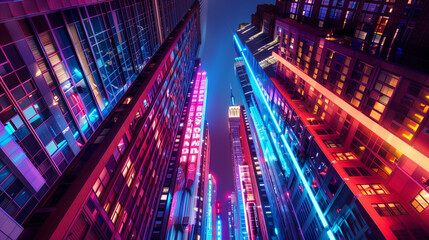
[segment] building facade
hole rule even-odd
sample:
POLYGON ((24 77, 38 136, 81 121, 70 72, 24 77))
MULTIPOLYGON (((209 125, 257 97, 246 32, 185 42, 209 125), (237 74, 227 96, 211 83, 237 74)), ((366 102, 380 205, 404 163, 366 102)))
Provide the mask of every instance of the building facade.
MULTIPOLYGON (((243 200, 242 205, 235 199, 235 191, 231 198, 235 209, 231 210, 231 216, 235 221, 233 225, 236 227, 240 221, 236 219, 235 212, 238 213, 239 209, 243 209, 244 213, 244 221, 246 228, 247 237, 250 239, 271 239, 276 237, 276 227, 274 216, 272 212, 266 185, 265 185, 261 167, 265 164, 262 158, 258 158, 256 146, 254 143, 254 137, 252 136, 251 127, 248 120, 245 108, 241 106, 231 106, 229 110, 230 126, 230 130, 232 141, 238 141, 235 143, 240 145, 232 150, 241 152, 233 152, 233 156, 241 156, 243 160, 241 164, 238 164, 238 171, 237 173, 240 185, 239 191, 243 200)), ((242 68, 241 62, 236 60, 235 66, 237 78, 245 81, 247 77, 242 68)), ((239 234, 238 231, 234 231, 234 234, 239 234)), ((251 94, 251 92, 246 93, 251 94)))
POLYGON ((218 201, 217 199, 215 207, 216 205, 216 240, 222 240, 222 227, 221 210, 221 204, 219 200, 218 201))
POLYGON ((235 240, 237 234, 236 231, 236 222, 235 215, 236 217, 235 207, 236 201, 234 192, 229 195, 228 198, 228 203, 227 201, 228 207, 228 221, 229 239, 231 240, 235 240))
MULTIPOLYGON (((383 54, 384 47, 373 42, 378 32, 367 28, 366 32, 371 32, 371 42, 366 37, 364 42, 369 44, 368 48, 360 46, 358 51, 354 44, 359 41, 359 37, 346 35, 340 28, 346 32, 347 27, 337 25, 335 29, 304 20, 306 5, 290 3, 287 8, 299 6, 298 15, 277 15, 273 37, 280 47, 264 52, 260 50, 269 45, 265 42, 248 40, 261 30, 249 25, 237 31, 235 36, 236 54, 244 63, 254 98, 246 101, 247 105, 257 105, 251 111, 251 121, 258 133, 258 124, 270 132, 269 138, 275 154, 273 159, 281 164, 285 180, 285 193, 290 202, 289 209, 305 239, 343 238, 376 239, 428 239, 426 209, 429 198, 427 190, 427 169, 428 147, 425 142, 427 138, 427 75, 418 64, 413 68, 399 64, 398 60, 383 54)), ((376 20, 392 5, 390 20, 384 22, 386 29, 395 28, 407 12, 397 13, 401 8, 399 4, 412 5, 421 3, 397 3, 378 3, 376 20)), ((314 3, 313 12, 323 11, 325 5, 332 7, 330 18, 335 17, 336 8, 329 2, 314 3)), ((359 16, 368 11, 369 3, 351 2, 344 5, 364 8, 359 16)), ((380 32, 382 42, 395 41, 396 36, 387 32, 380 32)), ((412 59, 418 55, 410 48, 402 53, 412 59)), ((258 136, 259 144, 264 146, 263 131, 258 136)), ((243 93, 250 87, 242 82, 243 93)), ((416 26, 425 23, 417 18, 416 26)), ((278 5, 289 3, 285 1, 277 1, 278 5)), ((410 44, 417 39, 409 39, 410 44)), ((353 22, 358 20, 352 15, 353 22)))
POLYGON ((233 168, 234 180, 234 192, 236 193, 237 201, 236 207, 237 215, 236 221, 238 229, 238 234, 235 238, 242 240, 248 240, 248 230, 247 228, 245 207, 243 201, 242 189, 242 185, 240 181, 239 170, 239 166, 243 164, 243 155, 241 149, 240 136, 239 132, 240 122, 240 106, 231 106, 228 111, 230 139, 232 151, 233 168))
POLYGON ((208 193, 209 189, 208 186, 208 182, 210 163, 210 142, 209 127, 207 122, 204 127, 204 139, 202 143, 203 147, 200 171, 199 172, 199 181, 197 197, 197 216, 195 225, 195 230, 196 234, 194 234, 194 240, 204 239, 205 232, 207 228, 206 224, 206 220, 207 216, 206 214, 208 206, 208 193))
POLYGON ((379 2, 375 1, 332 1, 328 0, 316 1, 300 1, 298 2, 286 0, 287 1, 277 1, 275 6, 277 18, 287 18, 297 22, 303 23, 309 26, 316 26, 320 29, 324 29, 328 30, 331 37, 342 37, 344 42, 351 48, 387 60, 422 70, 427 72, 429 61, 427 57, 429 47, 426 45, 429 40, 429 31, 426 27, 429 21, 424 13, 428 12, 429 6, 428 2, 421 1, 408 1, 404 0, 379 2))
POLYGON ((206 72, 199 70, 194 81, 194 87, 190 93, 190 102, 186 109, 187 113, 185 126, 179 146, 180 151, 179 160, 179 168, 177 172, 176 181, 173 197, 171 201, 170 215, 166 231, 166 239, 193 239, 201 236, 201 231, 200 227, 203 209, 203 201, 200 199, 205 196, 204 187, 206 181, 201 179, 209 176, 201 176, 203 170, 205 174, 208 174, 208 166, 206 161, 209 153, 204 140, 208 140, 208 129, 204 123, 205 119, 206 87, 207 87, 206 72))
POLYGON ((2 191, 1 212, 9 229, 15 229, 8 233, 0 232, 15 240, 22 230, 21 226, 38 203, 71 163, 111 112, 115 106, 119 104, 123 96, 164 41, 159 26, 164 25, 175 26, 192 5, 191 1, 182 2, 183 9, 167 12, 158 4, 164 1, 137 1, 133 2, 113 1, 59 1, 55 3, 43 0, 27 0, 0 4, 0 85, 1 105, 0 109, 1 159, 0 164, 2 191))
POLYGON ((74 238, 94 237, 100 239, 124 238, 137 239, 150 237, 154 222, 154 215, 159 204, 163 185, 180 122, 185 102, 192 80, 197 78, 198 66, 196 59, 199 43, 198 14, 198 3, 195 3, 151 58, 145 67, 117 104, 84 146, 76 158, 51 188, 24 224, 25 230, 21 236, 22 240, 30 236, 43 239, 60 239, 70 235, 74 238))
POLYGON ((217 227, 216 208, 215 203, 216 205, 217 190, 217 186, 215 177, 211 174, 209 174, 208 181, 207 205, 206 211, 205 224, 206 228, 205 233, 202 239, 210 240, 215 239, 216 239, 217 231, 217 227))

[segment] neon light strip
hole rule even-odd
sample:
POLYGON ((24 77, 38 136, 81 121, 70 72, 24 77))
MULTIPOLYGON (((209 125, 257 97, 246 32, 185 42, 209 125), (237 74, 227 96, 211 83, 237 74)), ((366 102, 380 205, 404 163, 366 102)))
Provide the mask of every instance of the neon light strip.
POLYGON ((206 211, 207 216, 206 229, 207 229, 206 234, 207 239, 212 239, 212 179, 211 179, 212 177, 210 173, 208 177, 209 179, 208 195, 207 212, 206 211))
MULTIPOLYGON (((250 72, 253 80, 256 85, 258 90, 261 95, 268 110, 271 116, 273 122, 274 122, 289 155, 292 160, 293 164, 296 169, 299 176, 316 210, 324 228, 329 227, 326 219, 307 182, 298 163, 298 162, 292 151, 283 134, 281 134, 281 130, 277 122, 267 101, 264 96, 262 91, 251 68, 241 47, 236 34, 234 34, 234 39, 241 53, 246 64, 247 68, 250 72)), ((330 229, 327 232, 330 239, 335 239, 330 229)))
POLYGON ((314 88, 331 101, 333 102, 344 111, 355 118, 362 124, 391 145, 397 149, 427 171, 429 171, 429 158, 396 136, 373 120, 349 104, 319 83, 303 72, 298 68, 281 57, 277 53, 273 52, 272 55, 293 72, 296 74, 307 83, 314 88))

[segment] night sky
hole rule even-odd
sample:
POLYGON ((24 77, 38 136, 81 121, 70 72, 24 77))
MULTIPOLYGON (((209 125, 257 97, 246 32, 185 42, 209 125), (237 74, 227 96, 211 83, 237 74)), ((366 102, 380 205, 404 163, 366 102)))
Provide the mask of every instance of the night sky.
POLYGON ((240 23, 250 23, 252 13, 256 12, 256 7, 258 4, 269 3, 274 4, 273 0, 207 0, 208 4, 207 20, 205 41, 202 43, 201 52, 202 70, 207 71, 208 85, 208 96, 206 112, 206 118, 209 124, 211 147, 211 159, 210 170, 217 180, 217 199, 221 201, 222 205, 222 225, 223 239, 228 239, 227 208, 227 196, 233 191, 233 177, 231 153, 228 128, 228 108, 230 104, 230 83, 232 86, 237 105, 241 103, 237 81, 234 74, 234 67, 233 63, 234 57, 233 38, 232 34, 237 30, 240 23))

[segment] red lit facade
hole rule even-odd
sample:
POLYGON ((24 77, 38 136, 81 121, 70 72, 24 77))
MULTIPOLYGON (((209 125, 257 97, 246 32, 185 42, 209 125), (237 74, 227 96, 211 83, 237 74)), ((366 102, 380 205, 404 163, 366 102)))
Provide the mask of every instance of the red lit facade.
MULTIPOLYGON (((298 139, 298 144, 295 151, 314 192, 324 189, 326 179, 331 179, 332 169, 340 178, 333 177, 324 194, 317 194, 322 209, 338 206, 338 188, 344 183, 354 196, 356 207, 352 204, 325 211, 329 223, 338 222, 333 231, 338 238, 359 237, 363 222, 367 220, 369 228, 378 229, 386 239, 426 239, 429 235, 427 231, 429 194, 428 188, 429 166, 428 124, 429 95, 427 67, 427 58, 422 57, 428 50, 423 42, 428 33, 422 27, 427 21, 420 12, 429 6, 421 2, 405 1, 383 3, 358 1, 337 1, 307 2, 277 1, 274 37, 279 43, 279 48, 271 54, 277 61, 275 75, 271 77, 272 87, 264 87, 269 99, 273 102, 272 110, 288 123, 298 139), (328 160, 327 164, 316 161, 318 149, 328 160)), ((294 202, 302 192, 303 188, 299 186, 290 195, 294 202)), ((256 26, 262 30, 260 21, 256 26)), ((297 200, 298 210, 302 204, 297 200)))

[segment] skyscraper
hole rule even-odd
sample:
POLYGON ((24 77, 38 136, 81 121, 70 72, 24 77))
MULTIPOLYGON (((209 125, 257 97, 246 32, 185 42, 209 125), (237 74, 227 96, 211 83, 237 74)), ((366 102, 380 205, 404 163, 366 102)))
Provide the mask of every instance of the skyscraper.
POLYGON ((194 239, 203 239, 207 228, 206 224, 207 214, 206 214, 208 206, 208 193, 209 189, 208 186, 208 182, 210 163, 210 139, 208 123, 206 123, 204 127, 204 134, 203 149, 202 154, 201 165, 199 173, 199 183, 197 197, 197 212, 198 216, 197 216, 195 225, 196 231, 195 229, 196 234, 194 234, 194 239))
POLYGON ((408 13, 427 6, 417 2, 375 3, 352 1, 345 3, 341 1, 324 1, 319 5, 312 2, 298 3, 287 1, 277 1, 274 37, 270 39, 269 32, 261 33, 263 24, 249 25, 238 30, 234 36, 237 57, 236 64, 242 61, 245 71, 240 78, 245 105, 250 111, 250 122, 261 150, 258 154, 268 160, 266 165, 271 172, 264 177, 264 181, 275 175, 279 181, 276 187, 281 195, 274 194, 272 199, 284 202, 284 214, 293 220, 301 238, 320 239, 329 238, 428 239, 426 209, 429 198, 427 188, 428 169, 426 160, 428 156, 427 133, 427 87, 424 83, 428 76, 423 67, 426 62, 422 61, 412 66, 407 66, 422 55, 414 49, 420 44, 423 53, 428 48, 419 40, 406 37, 406 30, 414 20, 415 31, 408 30, 410 34, 426 34, 422 27, 426 21, 418 14, 413 16, 408 13))
POLYGON ((217 231, 216 226, 217 222, 216 215, 216 207, 217 187, 216 180, 212 174, 209 174, 208 183, 207 204, 206 213, 205 224, 206 228, 205 229, 205 233, 202 239, 210 240, 212 239, 216 239, 216 233, 217 231))
POLYGON ((240 122, 240 106, 230 106, 228 111, 229 121, 229 127, 231 143, 233 164, 234 184, 234 190, 236 194, 237 198, 237 226, 239 230, 238 233, 237 239, 244 240, 248 239, 248 234, 246 225, 245 210, 243 200, 242 191, 243 191, 241 182, 240 181, 239 170, 239 166, 243 164, 243 156, 241 150, 240 136, 239 132, 240 122))
POLYGON ((235 240, 237 234, 236 231, 236 227, 235 220, 236 222, 235 215, 235 200, 236 202, 235 198, 234 193, 230 193, 232 194, 228 196, 228 200, 227 205, 228 203, 228 221, 229 239, 231 240, 235 240))
POLYGON ((221 211, 221 204, 219 200, 217 201, 216 202, 216 240, 222 240, 222 228, 221 211))
MULTIPOLYGON (((236 114, 230 114, 230 123, 232 118, 238 122, 238 135, 234 134, 233 141, 237 139, 240 147, 234 148, 233 151, 241 151, 237 153, 233 152, 235 156, 241 155, 243 159, 242 163, 238 165, 238 171, 237 173, 240 185, 239 191, 243 200, 242 206, 236 206, 239 210, 241 207, 244 211, 244 218, 248 239, 269 239, 276 237, 274 219, 267 193, 267 189, 264 182, 263 175, 264 169, 260 168, 265 166, 263 158, 258 158, 256 146, 254 143, 250 125, 244 107, 238 106, 231 106, 229 111, 234 110, 236 114)), ((237 61, 235 66, 238 79, 245 81, 246 77, 241 71, 243 66, 237 61)), ((235 131, 235 129, 230 127, 231 131, 235 131)), ((238 202, 233 205, 238 205, 238 202)))
POLYGON ((205 180, 208 176, 201 173, 208 174, 208 170, 207 159, 209 152, 208 146, 204 144, 204 140, 208 140, 208 128, 206 128, 204 123, 206 96, 206 88, 207 84, 206 77, 206 72, 199 70, 194 81, 194 87, 190 93, 190 99, 189 104, 185 110, 187 113, 185 126, 181 141, 179 141, 180 154, 179 157, 179 167, 177 174, 171 206, 169 214, 170 215, 167 228, 166 239, 193 239, 201 236, 201 229, 200 227, 204 202, 200 200, 205 196, 205 180))
POLYGON ((175 141, 165 179, 160 202, 157 211, 154 226, 152 232, 151 239, 166 239, 168 232, 168 224, 170 220, 170 211, 175 209, 176 202, 173 200, 175 193, 179 188, 177 184, 182 185, 184 180, 183 171, 186 171, 186 165, 179 167, 180 163, 179 159, 189 150, 189 139, 188 139, 190 128, 194 128, 201 127, 201 139, 195 138, 192 145, 197 147, 197 153, 199 167, 197 173, 198 179, 197 183, 198 187, 198 192, 194 192, 197 203, 197 213, 191 237, 197 238, 201 233, 201 228, 205 215, 202 210, 205 208, 206 200, 203 196, 207 193, 208 183, 207 184, 210 159, 210 145, 208 127, 208 123, 203 124, 199 121, 204 121, 205 109, 204 104, 198 107, 198 113, 197 111, 195 99, 199 99, 200 92, 203 97, 201 100, 204 101, 206 82, 206 73, 201 71, 200 61, 197 60, 194 76, 188 93, 186 97, 185 103, 175 141), (196 116, 197 112, 200 116, 196 116), (201 82, 204 78, 204 83, 201 82))
POLYGON ((123 237, 140 238, 149 236, 154 217, 154 211, 157 207, 185 100, 193 75, 200 38, 199 22, 199 3, 192 1, 180 1, 180 7, 168 9, 157 1, 137 1, 132 3, 117 1, 79 2, 78 6, 68 1, 58 5, 40 1, 25 1, 2 4, 0 52, 1 122, 1 183, 2 199, 1 206, 3 223, 11 232, 1 232, 15 240, 22 230, 21 223, 29 228, 22 237, 34 236, 57 239, 67 235, 81 237, 85 234, 102 238, 123 237), (40 200, 38 208, 27 218, 40 200))

